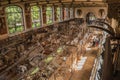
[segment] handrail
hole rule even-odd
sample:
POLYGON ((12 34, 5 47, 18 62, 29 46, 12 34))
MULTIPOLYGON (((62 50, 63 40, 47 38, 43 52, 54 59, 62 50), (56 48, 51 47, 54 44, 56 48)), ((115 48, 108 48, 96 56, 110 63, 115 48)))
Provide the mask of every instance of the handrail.
POLYGON ((95 21, 106 25, 107 25, 108 29, 113 33, 115 34, 115 33, 112 27, 107 23, 102 21, 103 22, 97 21, 95 21))
POLYGON ((93 25, 91 25, 87 27, 90 27, 100 29, 108 33, 112 36, 116 35, 115 34, 109 30, 106 29, 99 26, 93 25))

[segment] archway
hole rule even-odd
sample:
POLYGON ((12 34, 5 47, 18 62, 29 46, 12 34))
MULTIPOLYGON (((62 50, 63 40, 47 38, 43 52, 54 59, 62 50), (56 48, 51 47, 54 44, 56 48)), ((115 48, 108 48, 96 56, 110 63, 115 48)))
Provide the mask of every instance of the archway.
POLYGON ((86 16, 86 23, 88 24, 92 24, 92 22, 96 19, 95 15, 91 12, 88 12, 86 16))

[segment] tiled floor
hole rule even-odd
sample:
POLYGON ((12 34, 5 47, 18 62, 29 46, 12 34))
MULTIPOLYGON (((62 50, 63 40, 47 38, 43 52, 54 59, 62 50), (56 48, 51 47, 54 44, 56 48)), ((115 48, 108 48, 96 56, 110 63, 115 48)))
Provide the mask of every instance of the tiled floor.
POLYGON ((86 54, 85 53, 83 57, 80 59, 80 61, 78 61, 78 64, 75 70, 73 71, 71 78, 69 80, 89 80, 89 78, 91 74, 91 71, 94 63, 94 60, 95 60, 97 54, 97 48, 92 48, 92 49, 86 52, 86 54), (84 62, 84 63, 81 63, 84 62), (82 66, 81 65, 82 65, 82 66), (81 67, 80 66, 81 66, 81 67))

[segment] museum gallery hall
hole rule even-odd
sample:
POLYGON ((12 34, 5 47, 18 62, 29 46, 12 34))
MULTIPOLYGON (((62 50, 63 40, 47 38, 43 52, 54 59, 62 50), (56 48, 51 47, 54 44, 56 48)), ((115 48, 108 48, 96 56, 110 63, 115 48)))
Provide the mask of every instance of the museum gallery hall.
POLYGON ((120 0, 0 0, 0 80, 120 80, 120 0))

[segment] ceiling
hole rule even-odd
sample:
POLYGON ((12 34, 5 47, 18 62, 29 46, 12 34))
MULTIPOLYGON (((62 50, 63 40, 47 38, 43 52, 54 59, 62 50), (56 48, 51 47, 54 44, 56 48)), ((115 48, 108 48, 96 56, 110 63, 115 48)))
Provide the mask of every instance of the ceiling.
POLYGON ((85 6, 83 7, 89 6, 93 6, 91 7, 97 6, 101 6, 101 4, 104 4, 102 3, 106 1, 104 0, 0 0, 0 6, 3 6, 11 4, 21 3, 25 4, 23 3, 27 3, 34 4, 32 3, 43 4, 55 4, 53 5, 58 4, 62 5, 60 4, 64 5, 69 4, 73 5, 74 4, 78 6, 85 6), (91 5, 91 3, 92 3, 92 4, 91 5))
POLYGON ((120 3, 120 0, 106 0, 107 3, 120 3))

